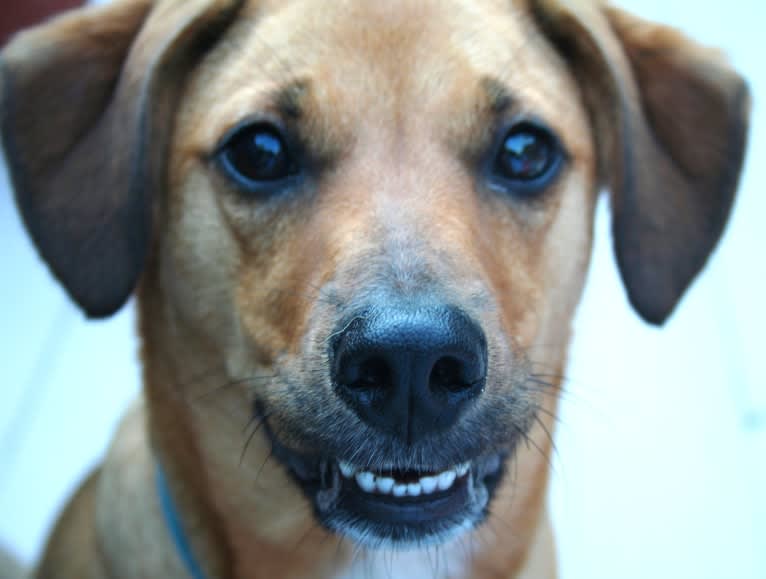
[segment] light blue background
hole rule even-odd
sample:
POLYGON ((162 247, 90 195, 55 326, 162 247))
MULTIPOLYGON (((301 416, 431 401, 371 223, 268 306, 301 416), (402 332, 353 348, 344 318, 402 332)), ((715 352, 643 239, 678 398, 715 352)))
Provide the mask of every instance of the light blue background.
MULTIPOLYGON (((643 324, 627 307, 610 251, 608 213, 604 203, 599 209, 595 254, 586 293, 578 315, 567 392, 563 399, 551 498, 558 538, 563 579, 766 579, 766 376, 762 330, 766 325, 766 234, 766 175, 763 161, 766 144, 766 116, 761 105, 766 91, 763 40, 766 5, 755 0, 716 2, 630 0, 621 4, 640 15, 676 25, 705 42, 722 47, 749 80, 755 100, 750 152, 733 220, 717 253, 668 325, 659 331, 643 324)), ((86 323, 52 282, 23 233, 0 165, 0 238, 2 244, 0 312, 0 540, 27 561, 36 557, 53 517, 86 471, 99 460, 120 414, 137 392, 139 381, 132 306, 108 322, 86 323)))

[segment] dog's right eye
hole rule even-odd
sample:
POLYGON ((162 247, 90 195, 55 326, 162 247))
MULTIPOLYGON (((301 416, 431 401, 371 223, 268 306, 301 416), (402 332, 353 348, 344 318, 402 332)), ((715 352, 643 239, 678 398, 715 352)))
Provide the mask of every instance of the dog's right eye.
POLYGON ((245 126, 236 130, 224 140, 217 155, 223 172, 241 188, 250 193, 267 193, 274 187, 283 184, 298 173, 297 166, 286 139, 278 128, 268 123, 258 123, 245 126))

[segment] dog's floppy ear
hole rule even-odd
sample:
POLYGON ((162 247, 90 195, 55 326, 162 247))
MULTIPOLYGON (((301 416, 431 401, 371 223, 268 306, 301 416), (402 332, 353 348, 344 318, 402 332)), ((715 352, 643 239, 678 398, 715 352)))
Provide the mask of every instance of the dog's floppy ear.
POLYGON ((674 29, 643 21, 627 13, 595 3, 564 0, 533 0, 534 14, 542 29, 573 69, 594 127, 602 181, 611 191, 614 241, 617 261, 631 303, 644 319, 657 325, 664 322, 705 262, 722 233, 731 208, 744 156, 749 110, 749 94, 745 82, 725 62, 718 52, 696 45, 674 29))
POLYGON ((239 0, 118 0, 105 6, 78 10, 17 36, 0 55, 0 128, 17 202, 28 230, 49 267, 89 317, 109 316, 122 306, 134 288, 141 273, 150 244, 153 197, 164 187, 164 162, 174 117, 174 108, 185 74, 236 11, 239 0))

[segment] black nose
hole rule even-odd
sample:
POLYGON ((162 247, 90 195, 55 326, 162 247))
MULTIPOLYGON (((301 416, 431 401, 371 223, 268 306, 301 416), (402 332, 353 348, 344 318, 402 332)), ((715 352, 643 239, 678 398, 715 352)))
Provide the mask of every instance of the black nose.
POLYGON ((371 310, 359 315, 337 335, 334 352, 333 377, 339 394, 356 412, 362 420, 394 435, 411 444, 430 434, 447 429, 456 422, 461 412, 484 388, 487 360, 486 340, 482 330, 465 314, 455 307, 440 306, 419 308, 388 308, 371 310))

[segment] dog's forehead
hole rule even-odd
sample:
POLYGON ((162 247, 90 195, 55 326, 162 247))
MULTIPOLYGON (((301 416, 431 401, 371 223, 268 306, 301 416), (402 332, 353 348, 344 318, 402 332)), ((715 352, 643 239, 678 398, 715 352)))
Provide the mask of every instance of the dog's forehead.
POLYGON ((338 135, 358 133, 365 123, 381 127, 401 126, 403 119, 450 119, 447 131, 462 127, 468 133, 483 104, 491 106, 493 99, 511 97, 517 110, 551 121, 553 128, 580 128, 577 90, 563 62, 534 24, 525 2, 448 0, 396 0, 378 3, 367 0, 342 0, 330 3, 319 0, 277 0, 269 2, 249 2, 198 78, 197 87, 216 86, 216 103, 202 103, 209 122, 207 140, 214 139, 240 120, 269 107, 275 102, 275 94, 299 83, 311 96, 300 104, 312 107, 312 118, 323 118, 338 135))

